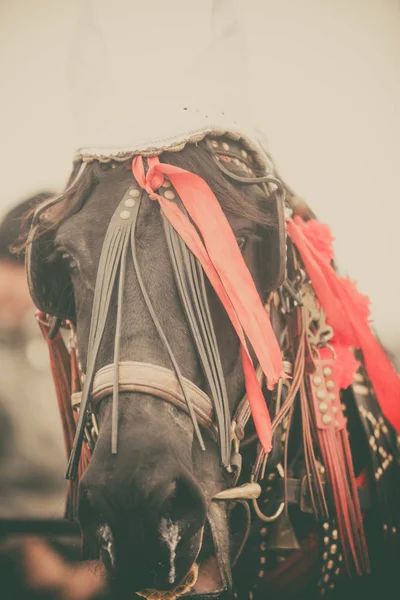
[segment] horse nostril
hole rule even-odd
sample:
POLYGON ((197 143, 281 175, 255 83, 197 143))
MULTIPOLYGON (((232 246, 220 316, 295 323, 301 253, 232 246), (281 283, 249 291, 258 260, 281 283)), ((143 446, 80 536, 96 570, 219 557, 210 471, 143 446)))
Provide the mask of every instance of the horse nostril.
POLYGON ((189 535, 197 531, 203 525, 206 515, 206 507, 204 497, 200 489, 195 482, 188 477, 178 477, 169 488, 169 493, 161 509, 161 518, 170 522, 179 524, 180 532, 185 535, 189 535))

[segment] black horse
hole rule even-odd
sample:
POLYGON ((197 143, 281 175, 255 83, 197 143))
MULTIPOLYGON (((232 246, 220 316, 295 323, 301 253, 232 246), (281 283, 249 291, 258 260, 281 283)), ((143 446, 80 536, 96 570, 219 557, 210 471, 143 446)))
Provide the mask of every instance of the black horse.
MULTIPOLYGON (((241 597, 294 597, 318 588, 325 593, 340 585, 339 564, 332 565, 324 555, 324 529, 321 520, 316 519, 306 489, 300 488, 307 467, 302 444, 302 417, 297 406, 274 435, 274 443, 262 487, 262 501, 276 521, 270 524, 249 516, 249 503, 253 492, 243 488, 243 498, 221 496, 223 491, 248 482, 257 457, 257 437, 250 421, 237 439, 244 438, 240 469, 221 464, 221 434, 204 436, 206 451, 202 450, 190 415, 153 391, 128 391, 119 391, 118 430, 118 453, 110 452, 114 435, 112 391, 108 390, 96 407, 96 438, 91 459, 80 481, 77 512, 83 535, 84 559, 102 559, 117 590, 124 598, 142 590, 174 590, 172 598, 186 591, 183 583, 194 562, 199 565, 199 575, 190 594, 215 598, 231 597, 231 567, 234 563, 233 587, 241 597), (284 444, 290 432, 291 442, 283 460, 284 444), (279 509, 283 496, 286 506, 282 519, 279 509), (285 485, 294 489, 284 497, 285 485), (282 463, 286 475, 281 477, 282 463)), ((38 305, 50 314, 71 322, 76 329, 78 354, 82 372, 87 373, 92 311, 103 244, 110 223, 122 198, 136 198, 138 194, 125 195, 132 184, 131 161, 111 162, 91 161, 76 182, 77 165, 66 193, 41 211, 31 250, 30 277, 38 305)), ((272 324, 284 352, 287 339, 289 304, 294 311, 302 304, 301 289, 279 281, 282 270, 282 221, 277 208, 277 193, 270 193, 255 178, 266 175, 245 147, 225 137, 188 145, 179 152, 162 152, 160 161, 197 174, 210 186, 224 211, 263 303, 268 303, 272 324)), ((136 260, 140 269, 134 268, 129 255, 126 264, 119 360, 154 365, 170 370, 172 353, 182 376, 211 398, 213 393, 196 345, 171 252, 171 239, 158 204, 144 191, 138 211, 135 233, 136 260), (160 329, 165 335, 170 349, 160 340, 160 329)), ((205 282, 206 294, 232 418, 241 402, 245 387, 239 339, 211 284, 205 282)), ((341 396, 346 406, 356 476, 371 466, 367 433, 358 415, 356 395, 350 389, 341 396)), ((94 367, 95 372, 113 363, 119 299, 118 284, 114 283, 94 367)), ((287 189, 287 206, 307 220, 313 215, 287 189)), ((393 511, 394 496, 388 498, 386 487, 363 504, 377 506, 385 495, 385 510, 393 511)), ((273 413, 276 395, 263 387, 265 399, 273 413)), ((375 542, 383 544, 374 519, 369 517, 375 542)), ((289 244, 288 270, 294 269, 294 248, 289 244)), ((335 547, 335 529, 330 523, 329 544, 335 547)), ((391 436, 383 451, 395 455, 391 436)), ((367 409, 380 418, 376 399, 367 409)), ((177 198, 167 181, 163 192, 177 198)))

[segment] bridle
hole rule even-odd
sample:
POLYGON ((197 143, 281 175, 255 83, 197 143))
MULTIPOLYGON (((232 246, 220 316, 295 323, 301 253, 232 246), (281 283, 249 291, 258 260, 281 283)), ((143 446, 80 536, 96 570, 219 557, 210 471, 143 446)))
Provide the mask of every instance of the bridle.
MULTIPOLYGON (((243 503, 247 511, 247 528, 238 553, 243 549, 249 531, 250 515, 248 501, 252 500, 255 513, 261 521, 270 522, 281 516, 287 525, 287 504, 298 504, 302 512, 314 513, 323 524, 323 532, 332 531, 332 552, 337 550, 337 524, 345 510, 352 514, 352 531, 341 531, 342 546, 357 543, 358 548, 353 561, 368 573, 368 560, 361 520, 360 503, 364 496, 356 486, 340 400, 340 384, 334 373, 336 357, 320 356, 318 348, 333 348, 327 345, 324 308, 318 304, 315 292, 310 284, 300 239, 301 227, 288 217, 287 224, 290 240, 288 244, 290 281, 285 278, 286 264, 281 261, 273 283, 277 291, 268 307, 276 303, 289 326, 285 325, 281 340, 287 339, 285 349, 294 348, 285 371, 291 378, 290 383, 280 380, 273 403, 275 412, 271 430, 277 438, 282 464, 270 458, 267 475, 268 482, 280 474, 284 485, 281 502, 274 514, 268 515, 261 511, 257 502, 262 490, 257 480, 263 479, 267 454, 259 447, 249 481, 241 486, 237 485, 241 469, 241 445, 257 440, 253 437, 245 439, 245 428, 251 416, 248 397, 242 398, 232 417, 227 402, 225 385, 206 293, 203 270, 170 224, 163 218, 164 230, 177 287, 197 351, 211 392, 209 397, 192 382, 183 377, 158 320, 142 279, 136 255, 135 228, 142 198, 146 192, 133 182, 120 202, 111 220, 103 245, 96 283, 86 369, 84 373, 76 357, 76 343, 72 324, 71 373, 80 375, 84 390, 72 386, 72 406, 81 408, 68 473, 71 479, 75 478, 82 446, 93 450, 98 431, 96 418, 99 402, 113 394, 112 452, 117 452, 118 392, 141 392, 171 403, 191 417, 200 445, 204 443, 200 429, 219 445, 222 465, 231 475, 231 487, 216 494, 210 504, 209 526, 219 518, 221 502, 243 503), (118 360, 126 263, 129 246, 139 285, 148 311, 171 360, 173 370, 150 364, 118 360), (308 471, 302 479, 289 478, 287 464, 288 432, 296 401, 302 416, 303 449, 308 471), (114 362, 95 371, 96 356, 107 319, 111 294, 117 284, 118 289, 116 334, 114 348, 114 362), (326 496, 337 483, 344 491, 335 503, 335 513, 327 509, 326 496), (331 473, 328 480, 316 452, 316 435, 318 435, 324 463, 331 473), (330 401, 330 406, 323 400, 326 396, 330 401), (286 385, 286 396, 282 391, 286 385)), ((260 185, 268 196, 275 191, 279 229, 285 231, 283 223, 283 184, 273 175, 255 176, 251 166, 246 165, 246 177, 230 171, 229 163, 239 164, 243 151, 221 140, 205 139, 204 143, 219 169, 236 183, 260 185)), ((48 340, 57 340, 59 321, 42 314, 41 319, 48 340)), ((166 198, 173 199, 184 210, 175 188, 165 179, 160 192, 166 198)), ((355 393, 361 417, 376 423, 375 419, 355 393)), ((285 255, 285 236, 279 238, 280 256, 285 255)), ((318 266, 327 271, 332 267, 316 256, 318 266)), ((331 281, 341 283, 332 270, 331 281)), ((327 555, 324 568, 330 569, 329 555, 327 555)), ((366 498, 362 508, 370 508, 370 501, 366 498)), ((384 471, 377 469, 375 476, 378 480, 384 471)), ((216 541, 217 554, 224 543, 216 541)), ((329 536, 324 532, 324 543, 329 544, 329 536)), ((71 393, 66 411, 71 410, 71 393)), ((264 374, 258 368, 260 383, 264 374)), ((64 352, 64 362, 70 359, 64 352)), ((229 572, 225 580, 229 583, 229 572)))
MULTIPOLYGON (((119 392, 142 392, 170 403, 190 416, 200 446, 205 449, 201 428, 208 436, 219 444, 222 465, 232 477, 232 487, 214 496, 214 501, 239 501, 256 500, 262 491, 254 476, 248 484, 236 488, 241 469, 240 445, 246 425, 251 416, 246 395, 240 402, 233 416, 231 414, 216 336, 207 297, 203 268, 164 216, 163 225, 176 283, 204 374, 209 386, 211 398, 192 382, 184 378, 156 314, 142 277, 136 250, 136 226, 142 201, 146 192, 133 180, 119 203, 111 219, 103 242, 96 280, 87 353, 87 360, 85 372, 76 356, 77 342, 73 327, 69 322, 74 350, 73 358, 82 384, 82 390, 74 391, 71 396, 73 409, 80 409, 75 436, 70 455, 66 478, 74 481, 77 476, 83 443, 93 451, 98 432, 97 413, 99 405, 103 399, 112 395, 112 454, 118 452, 118 418, 119 392), (173 369, 135 361, 120 361, 120 347, 125 277, 129 251, 144 302, 171 362, 173 369), (109 318, 110 300, 117 287, 117 311, 114 346, 114 362, 95 371, 96 361, 103 333, 109 318)), ((277 228, 284 229, 283 203, 284 190, 280 181, 271 175, 256 177, 247 163, 239 146, 228 149, 214 140, 205 140, 205 145, 219 169, 234 181, 242 184, 259 185, 268 197, 274 191, 278 217, 277 228), (231 161, 238 166, 244 166, 246 176, 237 175, 224 166, 231 161)), ((160 191, 168 200, 173 198, 184 213, 184 207, 169 180, 165 179, 160 191)), ((285 276, 285 261, 281 261, 275 287, 280 287, 285 276)), ((256 463, 258 471, 265 456, 261 449, 256 463)), ((284 236, 279 251, 282 256, 285 252, 284 236)), ((52 337, 57 334, 57 326, 53 326, 52 337)), ((258 376, 261 383, 262 373, 259 368, 258 376)))
MULTIPOLYGON (((80 407, 77 431, 68 466, 67 479, 75 479, 87 420, 96 412, 96 407, 101 400, 112 393, 113 398, 112 417, 112 453, 117 453, 118 428, 118 395, 120 391, 143 391, 170 402, 189 415, 201 447, 205 449, 199 423, 211 438, 219 442, 222 466, 232 473, 232 434, 237 426, 230 416, 230 410, 216 337, 207 298, 203 269, 167 220, 163 217, 163 224, 176 282, 196 347, 213 399, 208 398, 196 385, 183 377, 145 287, 137 258, 135 233, 138 216, 144 191, 133 181, 115 210, 108 227, 102 248, 95 288, 88 347, 86 373, 82 373, 83 387, 81 394, 74 394, 75 407, 79 402, 80 407), (173 369, 129 361, 119 362, 123 299, 127 257, 129 246, 138 283, 144 300, 160 339, 169 356, 173 369), (114 348, 114 361, 96 373, 95 367, 98 350, 107 321, 111 296, 117 285, 117 312, 114 348)), ((236 175, 223 166, 212 140, 207 140, 206 144, 216 164, 224 174, 241 183, 263 185, 267 195, 272 194, 268 186, 272 185, 283 191, 282 184, 275 178, 268 175, 260 177, 236 175)), ((161 189, 166 198, 175 198, 180 208, 185 210, 167 178, 161 189)), ((234 454, 237 454, 238 444, 236 438, 234 454)), ((242 403, 243 411, 248 412, 246 405, 242 403)), ((236 153, 229 151, 225 156, 236 153)))

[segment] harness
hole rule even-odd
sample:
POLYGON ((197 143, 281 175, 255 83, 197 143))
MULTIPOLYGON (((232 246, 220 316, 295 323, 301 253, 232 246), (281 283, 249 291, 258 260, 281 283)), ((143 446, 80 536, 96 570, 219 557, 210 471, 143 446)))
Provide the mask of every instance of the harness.
MULTIPOLYGON (((246 439, 245 431, 253 413, 246 393, 231 418, 219 351, 206 292, 203 266, 190 250, 167 218, 163 217, 163 225, 177 287, 201 364, 211 392, 210 398, 192 382, 183 377, 143 282, 136 250, 136 225, 143 196, 152 194, 143 181, 133 182, 124 194, 110 222, 103 244, 96 281, 85 372, 79 362, 75 332, 71 321, 62 321, 70 332, 70 349, 66 350, 59 328, 61 320, 54 316, 54 305, 46 305, 46 297, 36 284, 35 268, 39 258, 33 229, 28 255, 28 273, 32 294, 42 311, 38 319, 49 348, 64 428, 67 450, 70 455, 67 477, 70 481, 67 514, 73 517, 77 491, 76 476, 80 477, 87 465, 98 435, 96 415, 98 404, 112 394, 112 453, 118 453, 118 405, 120 392, 141 392, 170 403, 190 416, 200 447, 205 448, 203 433, 218 442, 223 466, 231 476, 232 486, 216 494, 211 505, 209 520, 211 527, 225 503, 242 503, 245 508, 247 524, 236 559, 238 559, 249 537, 261 535, 262 559, 269 548, 295 550, 300 548, 289 517, 288 505, 298 505, 302 512, 316 515, 324 545, 333 551, 324 552, 320 588, 327 590, 334 582, 330 575, 333 554, 338 557, 338 570, 344 557, 348 568, 367 574, 369 567, 361 514, 360 497, 363 510, 371 506, 371 493, 357 492, 346 428, 346 419, 337 378, 335 349, 330 344, 333 333, 307 276, 301 256, 293 243, 288 242, 288 260, 286 264, 286 241, 284 219, 284 186, 273 172, 256 176, 257 165, 239 143, 206 138, 203 142, 218 168, 233 181, 245 185, 259 185, 270 199, 277 223, 274 234, 279 259, 273 267, 269 299, 266 308, 272 320, 274 314, 285 315, 280 341, 284 371, 270 402, 272 424, 273 450, 267 463, 268 453, 260 443, 250 474, 242 472, 242 447, 248 447, 258 439, 252 432, 246 439), (170 359, 172 369, 133 361, 119 361, 124 286, 127 258, 130 251, 138 283, 148 311, 170 359), (95 371, 96 359, 108 317, 111 295, 116 286, 118 291, 114 349, 114 362, 95 371), (289 464, 288 441, 295 410, 301 411, 303 427, 303 463, 307 472, 295 473, 299 461, 289 464), (265 541, 266 524, 279 523, 280 529, 273 543, 265 541), (258 523, 255 533, 251 528, 251 515, 248 503, 252 504, 258 523), (233 165, 242 170, 240 175, 229 167, 233 165), (343 520, 337 509, 340 504, 343 509, 343 520)), ((157 195, 173 203, 187 219, 188 213, 170 178, 165 178, 157 195)), ((370 419, 371 411, 362 406, 365 398, 357 387, 355 395, 361 419, 370 419)), ((229 598, 228 591, 216 594, 192 596, 199 598, 229 598)), ((224 565, 224 583, 228 588, 231 584, 230 566, 224 565)), ((267 383, 260 365, 255 373, 260 385, 267 383)), ((215 535, 216 553, 226 543, 215 535)), ((393 458, 388 449, 384 449, 389 470, 393 458)), ((261 567, 258 579, 263 580, 266 571, 261 567)), ((391 515, 396 523, 398 510, 391 515)), ((286 217, 292 223, 290 210, 286 217)), ((389 423, 383 423, 389 433, 389 423)))

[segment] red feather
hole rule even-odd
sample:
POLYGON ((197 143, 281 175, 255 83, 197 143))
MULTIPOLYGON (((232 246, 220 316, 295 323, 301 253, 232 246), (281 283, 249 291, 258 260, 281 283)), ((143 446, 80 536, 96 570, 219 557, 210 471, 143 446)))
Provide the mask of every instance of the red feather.
POLYGON ((386 417, 396 430, 400 433, 400 379, 393 366, 375 337, 370 327, 366 299, 355 290, 354 284, 350 280, 338 277, 331 265, 323 258, 304 233, 303 221, 298 217, 293 220, 287 218, 287 227, 288 233, 300 254, 317 296, 326 315, 327 320, 334 330, 337 341, 342 345, 361 349, 368 374, 383 412, 386 417))
POLYGON ((332 261, 334 257, 333 244, 334 238, 329 227, 327 225, 320 222, 315 219, 311 219, 307 221, 303 221, 300 219, 296 222, 302 229, 303 233, 309 241, 318 252, 322 259, 328 262, 332 261))

